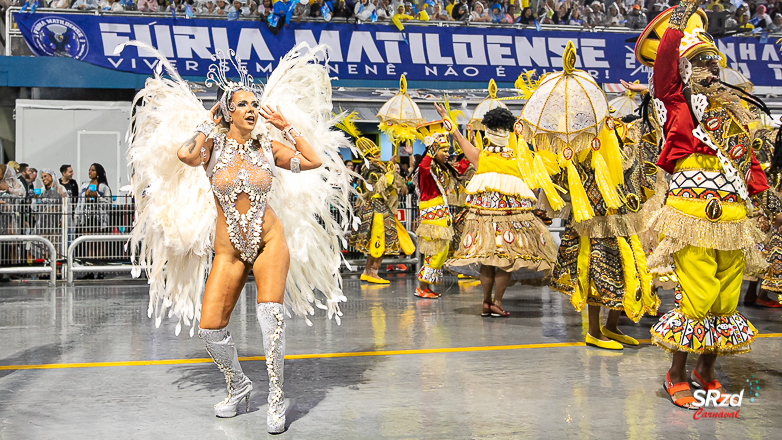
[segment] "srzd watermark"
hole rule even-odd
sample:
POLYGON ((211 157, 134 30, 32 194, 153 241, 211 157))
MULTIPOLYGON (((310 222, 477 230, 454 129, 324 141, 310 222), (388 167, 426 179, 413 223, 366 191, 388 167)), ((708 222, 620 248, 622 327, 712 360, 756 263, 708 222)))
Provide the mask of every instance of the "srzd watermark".
MULTIPOLYGON (((721 393, 716 390, 707 390, 700 389, 693 392, 693 396, 695 400, 694 405, 697 409, 693 415, 693 420, 708 419, 726 419, 730 418, 737 419, 739 418, 742 403, 745 396, 745 389, 742 389, 740 393, 734 394, 721 393)), ((758 381, 748 379, 749 391, 747 396, 751 402, 754 402, 755 398, 759 396, 759 388, 758 381)))

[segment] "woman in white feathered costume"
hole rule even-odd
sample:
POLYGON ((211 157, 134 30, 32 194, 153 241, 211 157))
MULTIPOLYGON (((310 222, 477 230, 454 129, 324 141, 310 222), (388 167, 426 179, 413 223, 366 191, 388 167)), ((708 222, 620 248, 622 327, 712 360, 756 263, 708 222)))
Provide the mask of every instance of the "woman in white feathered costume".
MULTIPOLYGON (((339 154, 339 147, 351 147, 342 133, 333 130, 330 80, 325 66, 316 60, 325 57, 324 48, 299 45, 283 58, 268 80, 263 94, 241 63, 222 59, 210 68, 207 84, 216 84, 224 93, 208 112, 162 56, 156 74, 137 95, 129 156, 138 208, 132 243, 150 277, 150 311, 159 326, 164 314, 178 317, 177 334, 183 322, 193 327, 200 316, 199 334, 212 358, 225 375, 229 395, 214 407, 216 417, 234 417, 243 398, 248 406, 253 383, 243 374, 232 338, 226 327, 252 268, 257 288, 257 316, 261 327, 269 379, 267 427, 270 434, 285 430, 285 407, 282 389, 285 342, 284 304, 298 315, 314 314, 313 302, 339 321, 339 302, 346 301, 341 290, 339 239, 343 241, 346 227, 350 222, 348 174, 339 154), (205 267, 214 242, 215 257, 204 288, 205 267), (325 304, 315 298, 315 290, 325 295, 325 304), (241 81, 233 82, 226 77, 237 72, 241 81), (161 77, 164 66, 173 79, 161 77), (204 287, 203 304, 198 300, 204 287)), ((149 48, 133 41, 132 46, 149 48)))

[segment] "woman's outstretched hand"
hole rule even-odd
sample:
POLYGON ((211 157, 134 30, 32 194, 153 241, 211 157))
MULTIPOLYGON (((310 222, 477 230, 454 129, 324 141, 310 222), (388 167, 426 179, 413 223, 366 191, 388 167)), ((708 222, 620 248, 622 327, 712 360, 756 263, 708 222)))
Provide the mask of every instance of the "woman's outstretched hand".
POLYGON ((264 105, 260 110, 260 115, 269 123, 275 126, 277 129, 282 130, 289 125, 286 119, 282 114, 278 106, 276 106, 276 110, 271 108, 269 105, 264 105))

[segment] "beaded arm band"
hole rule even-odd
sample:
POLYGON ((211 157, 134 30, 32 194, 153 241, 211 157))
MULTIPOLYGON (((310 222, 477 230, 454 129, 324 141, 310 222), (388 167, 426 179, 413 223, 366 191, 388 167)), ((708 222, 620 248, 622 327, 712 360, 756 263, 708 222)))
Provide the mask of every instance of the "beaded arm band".
POLYGON ((300 137, 302 136, 300 132, 295 128, 291 125, 289 125, 282 130, 283 136, 295 146, 296 144, 296 138, 300 137))
POLYGON ((203 134, 207 139, 216 126, 214 122, 210 120, 207 120, 203 122, 194 130, 203 134))
POLYGON ((290 169, 292 173, 300 173, 301 169, 300 164, 300 159, 297 157, 302 154, 301 153, 300 151, 296 151, 293 158, 291 158, 290 165, 290 169))

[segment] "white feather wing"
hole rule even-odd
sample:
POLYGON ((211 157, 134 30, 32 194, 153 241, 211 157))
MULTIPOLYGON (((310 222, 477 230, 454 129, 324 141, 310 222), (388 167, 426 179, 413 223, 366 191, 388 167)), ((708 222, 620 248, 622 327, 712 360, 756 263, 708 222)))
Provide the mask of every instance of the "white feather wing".
MULTIPOLYGON (((150 288, 149 317, 153 316, 158 327, 166 314, 177 319, 176 334, 180 332, 183 323, 191 326, 190 335, 194 333, 200 315, 201 301, 208 261, 212 253, 213 239, 216 221, 216 208, 208 179, 201 167, 191 167, 178 160, 177 150, 192 134, 198 124, 210 117, 209 112, 161 55, 155 76, 146 81, 145 86, 133 99, 135 112, 131 120, 130 139, 127 161, 132 173, 132 186, 136 201, 136 216, 130 244, 133 261, 146 267, 150 288), (166 67, 172 79, 162 78, 162 66, 166 67)), ((145 45, 146 50, 155 50, 145 45)), ((137 268, 134 275, 141 273, 137 268)))
MULTIPOLYGON (((324 164, 316 169, 295 174, 279 168, 268 203, 275 210, 283 225, 291 257, 290 271, 287 278, 285 303, 296 315, 314 315, 313 305, 328 311, 327 316, 340 322, 339 303, 347 300, 342 291, 342 282, 339 270, 342 259, 340 244, 346 246, 345 235, 353 216, 349 198, 352 189, 348 180, 348 172, 340 155, 339 148, 353 148, 343 132, 330 129, 338 120, 332 115, 331 83, 326 66, 318 61, 326 58, 326 49, 323 45, 311 49, 307 44, 300 44, 283 58, 268 79, 261 104, 279 108, 288 121, 308 140, 324 164)), ((267 131, 271 138, 288 145, 279 130, 267 124, 258 124, 257 131, 267 131)))

